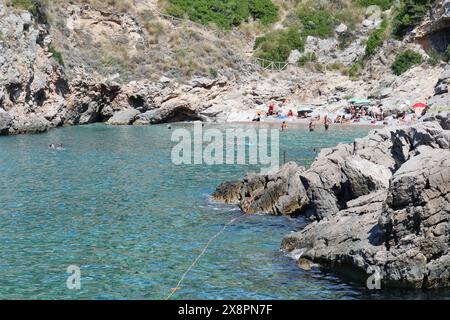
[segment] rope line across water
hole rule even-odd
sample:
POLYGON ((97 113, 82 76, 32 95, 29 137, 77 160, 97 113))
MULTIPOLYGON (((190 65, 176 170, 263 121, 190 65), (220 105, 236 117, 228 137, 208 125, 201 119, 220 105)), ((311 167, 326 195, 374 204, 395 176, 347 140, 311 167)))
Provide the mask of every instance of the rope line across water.
MULTIPOLYGON (((166 300, 170 300, 173 295, 179 290, 180 290, 181 286, 182 283, 191 270, 195 267, 198 262, 206 252, 209 247, 214 240, 222 234, 224 233, 227 228, 239 219, 246 215, 246 213, 243 213, 243 214, 237 217, 232 218, 228 223, 224 225, 222 229, 212 237, 209 240, 206 244, 203 249, 197 257, 185 272, 182 276, 178 282, 176 287, 171 289, 171 293, 166 297, 166 300)), ((254 197, 252 197, 249 202, 248 211, 253 203, 254 199, 254 197)))

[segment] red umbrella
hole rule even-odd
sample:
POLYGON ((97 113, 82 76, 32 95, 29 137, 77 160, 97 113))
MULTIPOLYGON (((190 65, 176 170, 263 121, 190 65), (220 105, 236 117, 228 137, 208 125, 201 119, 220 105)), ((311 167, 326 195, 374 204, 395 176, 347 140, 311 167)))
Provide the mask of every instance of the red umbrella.
POLYGON ((412 108, 426 108, 429 106, 423 103, 417 103, 413 105, 412 108))

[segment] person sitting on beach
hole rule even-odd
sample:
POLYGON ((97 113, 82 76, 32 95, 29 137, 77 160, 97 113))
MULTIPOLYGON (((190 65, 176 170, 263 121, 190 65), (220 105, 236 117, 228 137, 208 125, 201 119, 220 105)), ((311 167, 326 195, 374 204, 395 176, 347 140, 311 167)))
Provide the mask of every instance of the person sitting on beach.
POLYGON ((271 116, 274 115, 274 111, 275 107, 274 104, 270 104, 269 107, 267 114, 267 116, 271 116))
POLYGON ((351 123, 352 122, 351 118, 347 119, 345 115, 342 117, 342 122, 343 124, 347 123, 351 123))
POLYGON ((259 114, 257 114, 257 116, 251 121, 256 122, 260 122, 261 120, 261 118, 259 114))
POLYGON ((293 117, 294 115, 293 111, 291 110, 290 109, 287 115, 289 117, 293 117))
POLYGON ((354 119, 356 116, 356 109, 353 105, 351 108, 351 119, 354 119))
POLYGON ((342 116, 338 115, 334 121, 334 123, 339 124, 342 122, 342 116))

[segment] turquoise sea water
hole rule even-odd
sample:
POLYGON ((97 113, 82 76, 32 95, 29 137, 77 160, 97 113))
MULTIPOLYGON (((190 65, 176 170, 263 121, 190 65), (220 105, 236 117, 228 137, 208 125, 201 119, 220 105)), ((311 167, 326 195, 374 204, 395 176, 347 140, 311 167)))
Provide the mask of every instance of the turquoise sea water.
MULTIPOLYGON (((173 165, 170 158, 172 147, 171 132, 164 126, 128 127, 110 127, 103 125, 62 128, 40 135, 0 137, 0 299, 165 299, 182 275, 202 250, 206 242, 234 217, 242 214, 236 207, 214 203, 209 196, 221 181, 239 179, 246 173, 259 167, 231 165, 213 166, 173 165), (68 265, 81 267, 81 290, 69 290, 66 286, 68 265), (52 151, 46 147, 51 143, 63 143, 66 150, 52 151)), ((351 283, 323 270, 301 271, 279 249, 283 235, 304 226, 302 219, 253 215, 241 217, 213 242, 204 256, 186 277, 173 299, 345 299, 406 297, 404 292, 369 293, 359 284, 351 283)), ((312 149, 332 146, 364 136, 369 128, 334 128, 329 132, 308 133, 305 127, 298 127, 281 134, 281 143, 286 149, 287 158, 309 166, 315 155, 312 149)), ((407 293, 412 298, 428 297, 426 293, 407 293)), ((173 128, 193 128, 188 124, 174 124, 173 128)), ((227 126, 213 126, 225 130, 227 126)))

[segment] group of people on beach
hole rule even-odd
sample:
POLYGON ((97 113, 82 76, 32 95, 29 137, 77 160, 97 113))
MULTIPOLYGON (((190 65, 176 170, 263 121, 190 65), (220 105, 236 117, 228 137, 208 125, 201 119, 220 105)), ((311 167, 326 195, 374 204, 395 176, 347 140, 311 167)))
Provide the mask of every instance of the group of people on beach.
MULTIPOLYGON (((309 125, 309 131, 311 132, 315 131, 316 125, 316 124, 321 122, 321 116, 319 115, 313 119, 310 120, 309 125)), ((331 121, 328 117, 328 115, 325 115, 323 119, 322 123, 324 126, 325 131, 328 131, 330 127, 331 121)))
MULTIPOLYGON (((309 125, 309 131, 311 132, 315 131, 316 125, 318 123, 320 123, 320 115, 315 118, 310 120, 309 125)), ((323 119, 323 123, 325 131, 328 131, 330 127, 331 121, 328 117, 327 114, 323 119)), ((281 125, 281 131, 284 132, 287 128, 288 126, 286 122, 287 121, 283 121, 281 125)))
MULTIPOLYGON (((328 132, 331 124, 362 124, 385 125, 395 123, 403 124, 414 123, 427 112, 429 107, 425 104, 416 104, 410 109, 406 108, 406 104, 395 112, 386 112, 382 103, 372 103, 368 100, 361 101, 351 101, 349 106, 343 112, 336 114, 332 114, 330 118, 327 114, 323 119, 323 114, 314 115, 313 109, 305 108, 299 110, 297 116, 291 108, 287 113, 279 111, 274 103, 269 103, 267 112, 258 111, 253 121, 258 122, 262 121, 262 117, 271 118, 276 118, 282 120, 292 118, 297 118, 301 120, 309 120, 309 127, 310 131, 314 131, 317 123, 322 123, 328 132), (417 105, 424 105, 424 109, 417 108, 417 105)), ((286 121, 282 122, 282 131, 286 130, 287 126, 286 121)))

